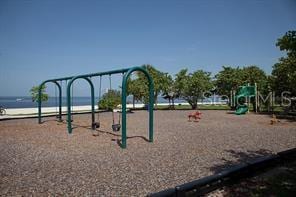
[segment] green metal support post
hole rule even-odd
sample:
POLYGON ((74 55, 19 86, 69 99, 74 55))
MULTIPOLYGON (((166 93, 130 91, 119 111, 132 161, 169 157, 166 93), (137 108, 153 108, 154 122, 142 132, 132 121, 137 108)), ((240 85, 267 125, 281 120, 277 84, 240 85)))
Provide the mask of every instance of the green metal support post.
POLYGON ((127 147, 127 143, 126 120, 126 100, 127 94, 126 96, 127 88, 127 81, 131 73, 135 71, 139 71, 143 73, 144 73, 147 78, 149 85, 149 142, 153 142, 153 118, 154 98, 154 86, 153 81, 146 69, 145 69, 141 67, 132 67, 134 68, 130 68, 124 75, 122 83, 122 148, 126 148, 127 147))
POLYGON ((41 112, 42 114, 41 109, 42 99, 41 101, 42 95, 42 86, 49 82, 51 82, 55 84, 56 85, 57 85, 59 92, 59 120, 61 123, 62 119, 62 89, 60 85, 57 81, 53 80, 47 80, 43 82, 42 82, 39 87, 38 92, 38 123, 40 124, 42 123, 41 112))
POLYGON ((72 115, 71 108, 72 103, 71 102, 71 87, 74 81, 78 79, 82 79, 86 80, 89 84, 91 88, 91 108, 92 124, 92 129, 95 130, 94 124, 95 120, 95 116, 94 97, 94 86, 92 82, 88 77, 81 75, 82 76, 77 76, 72 78, 69 82, 67 86, 67 108, 68 114, 67 112, 67 117, 68 133, 70 134, 72 133, 72 129, 71 116, 72 115))

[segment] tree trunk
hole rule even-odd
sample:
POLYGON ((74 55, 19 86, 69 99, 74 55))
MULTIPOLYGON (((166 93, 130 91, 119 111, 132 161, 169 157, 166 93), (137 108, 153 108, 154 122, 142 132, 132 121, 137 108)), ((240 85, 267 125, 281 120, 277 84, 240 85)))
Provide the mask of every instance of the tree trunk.
POLYGON ((190 104, 192 108, 192 110, 196 110, 197 108, 197 103, 190 103, 190 104))
POLYGON ((133 109, 135 109, 135 97, 133 95, 133 109))
POLYGON ((256 112, 256 102, 254 100, 252 103, 253 107, 253 111, 256 112))
POLYGON ((229 95, 227 95, 229 103, 228 101, 228 104, 231 109, 234 105, 234 101, 233 103, 234 99, 232 93, 229 95))
POLYGON ((174 98, 172 98, 172 105, 173 109, 175 109, 174 98))

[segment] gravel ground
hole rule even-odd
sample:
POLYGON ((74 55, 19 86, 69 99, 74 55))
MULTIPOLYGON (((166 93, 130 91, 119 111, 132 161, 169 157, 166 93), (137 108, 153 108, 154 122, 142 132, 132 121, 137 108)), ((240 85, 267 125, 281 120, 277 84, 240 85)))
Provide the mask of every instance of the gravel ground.
POLYGON ((7 196, 23 195, 28 196, 68 195, 73 196, 87 195, 92 196, 143 196, 151 192, 155 192, 206 176, 217 172, 237 163, 265 155, 296 147, 296 122, 282 121, 275 125, 270 125, 270 116, 250 114, 243 116, 237 116, 226 111, 202 111, 202 119, 198 122, 187 122, 187 115, 190 111, 177 111, 155 111, 155 134, 153 143, 147 142, 148 134, 148 113, 144 111, 138 111, 128 114, 128 132, 127 149, 123 150, 118 145, 120 133, 111 132, 111 113, 102 113, 100 117, 102 126, 95 137, 89 128, 90 120, 90 114, 76 115, 73 122, 76 126, 72 135, 67 135, 66 123, 58 123, 49 118, 41 125, 37 124, 37 119, 31 119, 0 121, 0 196, 7 196))

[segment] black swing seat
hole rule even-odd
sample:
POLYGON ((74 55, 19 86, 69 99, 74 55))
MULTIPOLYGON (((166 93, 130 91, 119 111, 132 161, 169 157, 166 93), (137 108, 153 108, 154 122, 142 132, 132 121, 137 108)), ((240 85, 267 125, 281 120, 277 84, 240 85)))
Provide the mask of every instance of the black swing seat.
POLYGON ((92 122, 92 127, 93 129, 100 128, 100 122, 94 122, 93 124, 92 122))
POLYGON ((56 118, 58 122, 62 122, 63 121, 61 116, 60 115, 56 115, 56 118))
POLYGON ((121 125, 119 124, 112 124, 112 129, 115 133, 116 132, 120 131, 121 127, 121 125))

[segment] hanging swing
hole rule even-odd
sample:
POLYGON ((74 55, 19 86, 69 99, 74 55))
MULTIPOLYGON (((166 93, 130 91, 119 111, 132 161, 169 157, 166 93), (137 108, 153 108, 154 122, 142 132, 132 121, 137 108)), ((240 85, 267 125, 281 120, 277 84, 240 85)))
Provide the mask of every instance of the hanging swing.
MULTIPOLYGON (((101 98, 101 80, 102 82, 101 77, 100 75, 100 82, 98 96, 98 109, 97 118, 98 116, 97 120, 99 121, 92 123, 92 128, 97 129, 95 128, 100 128, 100 123, 99 108, 99 102, 101 98)), ((90 77, 91 82, 92 80, 92 78, 90 77)))
MULTIPOLYGON (((118 115, 118 123, 115 123, 115 115, 113 107, 112 110, 112 129, 115 133, 116 132, 120 131, 121 127, 120 119, 120 115, 118 112, 119 117, 118 115)), ((110 74, 109 77, 109 84, 110 86, 109 91, 112 91, 111 76, 110 74)))

